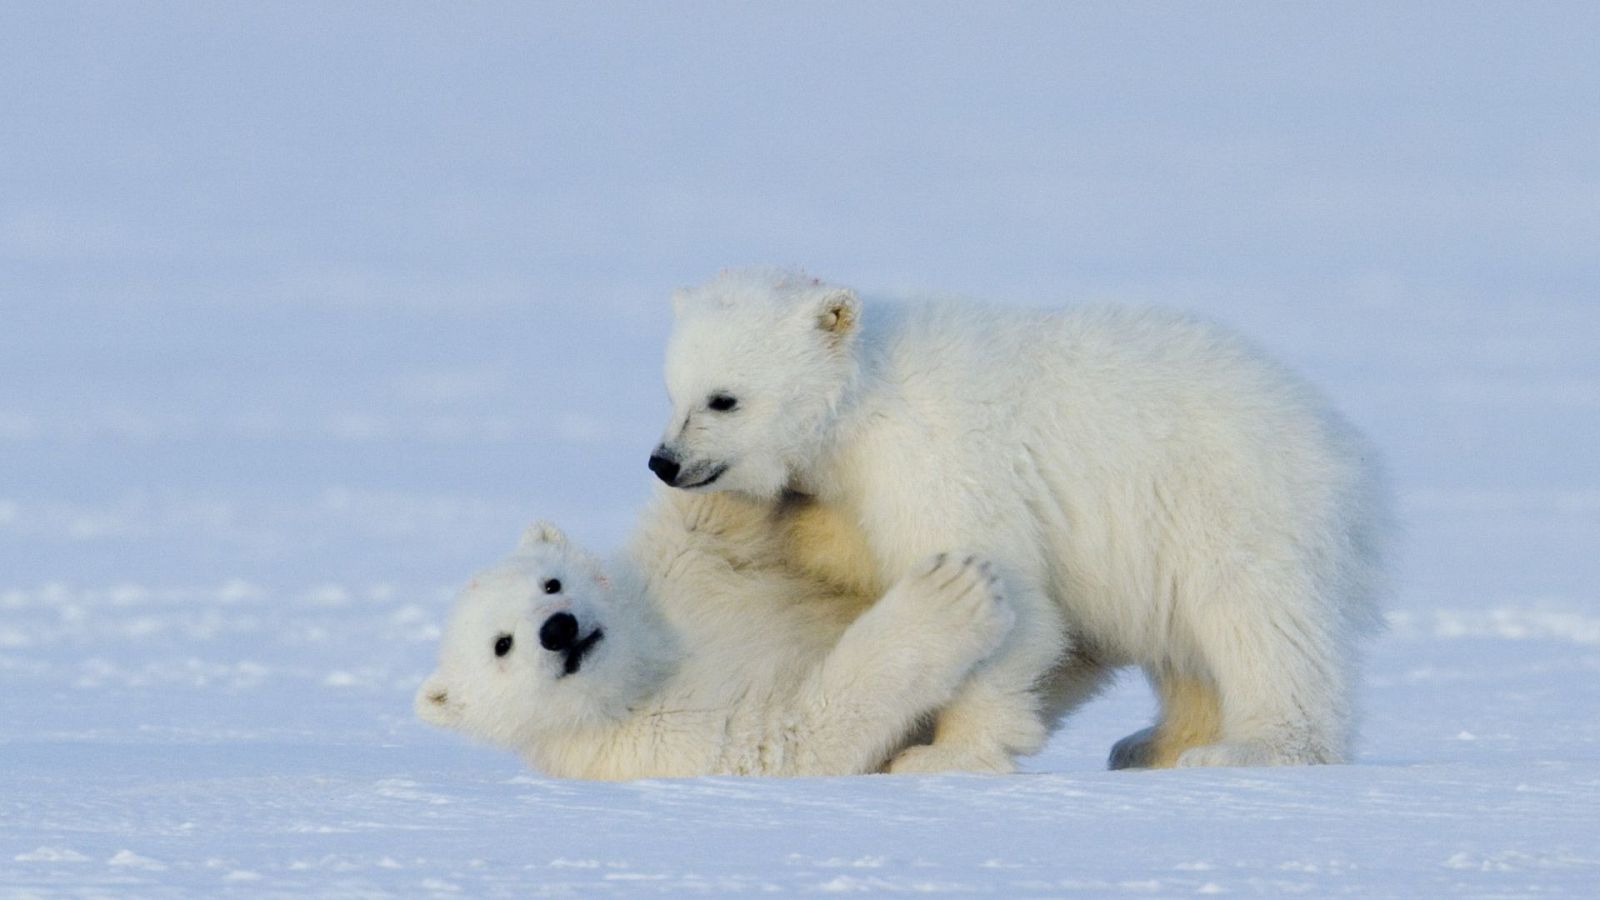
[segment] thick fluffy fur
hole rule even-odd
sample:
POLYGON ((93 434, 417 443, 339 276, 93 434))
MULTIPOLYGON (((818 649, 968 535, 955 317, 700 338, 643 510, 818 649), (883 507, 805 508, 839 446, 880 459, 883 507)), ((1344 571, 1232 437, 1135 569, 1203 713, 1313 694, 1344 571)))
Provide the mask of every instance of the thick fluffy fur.
POLYGON ((735 497, 673 494, 657 498, 623 557, 607 570, 549 525, 534 525, 509 559, 479 575, 462 591, 441 645, 439 669, 418 690, 415 708, 424 719, 520 752, 537 768, 555 776, 606 779, 724 774, 849 774, 879 771, 923 720, 947 702, 975 665, 999 647, 1014 618, 986 564, 971 557, 938 555, 922 562, 878 600, 827 587, 786 567, 774 544, 770 510, 735 497), (541 647, 541 627, 559 612, 577 617, 577 637, 594 640, 574 670, 568 654, 541 647))
POLYGON ((1099 308, 1036 312, 951 302, 862 305, 853 292, 786 272, 733 271, 675 296, 676 318, 665 371, 674 411, 658 453, 681 467, 675 485, 782 501, 795 559, 843 587, 871 594, 941 547, 972 547, 994 560, 1020 621, 1007 644, 941 716, 933 745, 910 748, 895 761, 895 770, 1008 770, 1015 755, 1037 751, 1054 720, 1092 693, 1106 668, 1133 663, 1148 672, 1162 701, 1161 721, 1115 747, 1115 766, 1299 764, 1341 761, 1350 750, 1359 638, 1378 623, 1386 501, 1371 452, 1323 400, 1299 380, 1221 329, 1170 313, 1099 308), (1081 646, 1064 654, 1067 629, 1081 646))

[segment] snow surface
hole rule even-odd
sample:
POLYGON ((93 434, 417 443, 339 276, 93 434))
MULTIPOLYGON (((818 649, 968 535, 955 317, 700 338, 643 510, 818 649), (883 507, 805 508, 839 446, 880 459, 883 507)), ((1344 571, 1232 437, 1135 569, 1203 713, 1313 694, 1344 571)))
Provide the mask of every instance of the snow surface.
POLYGON ((1592 896, 1600 891, 1600 253, 1600 8, 1593 4, 1157 5, 696 5, 88 4, 25 1, 0 6, 0 777, 0 895, 156 896, 911 891, 1012 895, 1347 894, 1362 896, 1592 896), (527 519, 549 516, 595 547, 615 546, 649 487, 644 461, 666 411, 657 372, 670 288, 743 262, 792 263, 881 294, 933 289, 1033 304, 1117 298, 1189 308, 1235 324, 1316 379, 1387 452, 1408 531, 1401 591, 1368 671, 1363 756, 1349 767, 1105 773, 1105 751, 1151 715, 1150 692, 1133 677, 1082 711, 1021 776, 657 781, 613 785, 552 781, 410 718, 410 692, 428 670, 447 596, 469 571, 501 555, 527 519))

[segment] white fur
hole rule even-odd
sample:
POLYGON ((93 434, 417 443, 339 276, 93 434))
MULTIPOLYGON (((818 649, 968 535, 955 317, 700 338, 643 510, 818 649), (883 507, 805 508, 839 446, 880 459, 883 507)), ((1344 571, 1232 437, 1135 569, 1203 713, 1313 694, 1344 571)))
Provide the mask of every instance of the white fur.
POLYGON ((1313 390, 1224 330, 1167 312, 1101 308, 1035 312, 962 303, 862 304, 851 291, 790 273, 745 269, 678 293, 665 374, 674 409, 660 451, 682 464, 682 486, 715 476, 702 490, 732 491, 767 500, 784 497, 795 560, 841 585, 870 593, 941 547, 972 547, 995 561, 1020 621, 1007 644, 941 716, 933 745, 908 749, 895 763, 896 770, 1008 770, 1015 755, 1036 751, 1058 716, 1091 695, 1109 667, 1138 664, 1150 675, 1164 706, 1159 724, 1118 744, 1112 765, 1240 765, 1336 762, 1350 751, 1359 638, 1377 626, 1387 502, 1371 451, 1313 390), (719 413, 706 404, 716 394, 737 398, 737 408, 719 413), (1064 654, 1067 628, 1081 646, 1064 654))
POLYGON ((969 557, 938 555, 918 566, 875 604, 787 570, 773 541, 768 509, 730 496, 673 494, 657 498, 625 554, 608 572, 549 525, 534 525, 510 558, 474 578, 461 593, 441 644, 439 669, 418 690, 415 708, 424 719, 521 752, 533 766, 555 776, 609 779, 720 774, 848 774, 880 771, 922 720, 948 701, 973 667, 1000 645, 1014 618, 986 564, 969 557), (565 655, 539 646, 540 626, 558 611, 577 616, 580 636, 603 633, 575 672, 564 673, 565 655), (506 634, 513 638, 510 653, 496 657, 493 645, 506 634), (550 578, 561 582, 555 595, 542 590, 550 578))

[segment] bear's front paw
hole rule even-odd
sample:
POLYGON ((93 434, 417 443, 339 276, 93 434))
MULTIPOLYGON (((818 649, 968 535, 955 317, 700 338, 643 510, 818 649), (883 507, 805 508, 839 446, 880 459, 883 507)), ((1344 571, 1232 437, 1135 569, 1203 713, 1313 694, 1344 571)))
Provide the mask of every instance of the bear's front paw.
POLYGON ((910 615, 939 629, 945 634, 965 635, 985 657, 999 646, 1015 622, 1015 613, 1001 592, 1001 585, 988 562, 974 555, 938 554, 917 566, 899 585, 898 592, 910 615))

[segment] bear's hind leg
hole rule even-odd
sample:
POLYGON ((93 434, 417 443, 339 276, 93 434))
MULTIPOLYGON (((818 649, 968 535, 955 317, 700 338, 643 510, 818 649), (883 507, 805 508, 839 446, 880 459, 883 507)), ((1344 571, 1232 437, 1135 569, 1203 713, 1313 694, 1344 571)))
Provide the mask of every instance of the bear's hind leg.
POLYGON ((1181 751, 1176 766, 1253 766, 1337 763, 1344 760, 1352 715, 1349 652, 1335 617, 1324 615, 1308 586, 1291 583, 1276 591, 1246 588, 1198 608, 1192 631, 1207 666, 1214 676, 1220 702, 1220 730, 1214 742, 1181 751))
POLYGON ((1206 680, 1169 671, 1150 675, 1161 704, 1160 719, 1156 724, 1119 740, 1112 748, 1108 764, 1109 769, 1144 768, 1168 768, 1176 765, 1181 754, 1190 748, 1212 743, 1217 740, 1221 722, 1221 714, 1216 691, 1206 680))

